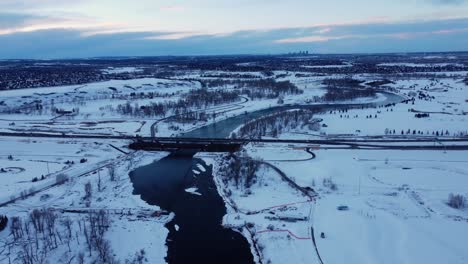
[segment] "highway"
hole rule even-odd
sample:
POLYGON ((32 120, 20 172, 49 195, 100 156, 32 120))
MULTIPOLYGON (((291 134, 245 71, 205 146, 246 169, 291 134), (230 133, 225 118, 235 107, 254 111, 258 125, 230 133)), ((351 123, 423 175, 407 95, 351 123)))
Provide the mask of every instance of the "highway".
POLYGON ((193 138, 171 137, 159 137, 155 138, 149 137, 119 136, 96 135, 88 134, 77 135, 61 134, 33 133, 24 133, 0 132, 0 137, 15 137, 38 138, 82 139, 107 140, 126 140, 142 144, 153 145, 161 145, 180 146, 180 148, 187 148, 187 146, 192 144, 197 145, 204 146, 216 144, 227 146, 228 145, 242 145, 250 143, 287 144, 299 144, 314 145, 322 147, 325 145, 329 146, 351 148, 390 149, 413 150, 468 150, 468 137, 450 138, 435 138, 431 137, 414 139, 397 137, 393 138, 371 139, 298 139, 253 139, 239 138, 235 139, 223 138, 193 138))

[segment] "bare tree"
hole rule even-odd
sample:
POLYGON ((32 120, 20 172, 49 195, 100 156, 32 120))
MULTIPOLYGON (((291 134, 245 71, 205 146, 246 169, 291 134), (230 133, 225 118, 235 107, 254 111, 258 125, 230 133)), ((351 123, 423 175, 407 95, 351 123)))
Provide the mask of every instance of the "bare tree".
POLYGON ((21 238, 23 237, 23 227, 21 218, 17 217, 12 217, 11 221, 10 230, 11 233, 14 239, 14 241, 16 241, 21 238))
POLYGON ((101 192, 102 190, 102 183, 99 169, 98 171, 98 182, 97 184, 98 188, 98 192, 101 192))
POLYGON ((78 263, 80 264, 84 264, 85 262, 84 257, 84 253, 82 252, 81 251, 78 255, 78 263))
POLYGON ((84 186, 85 196, 82 198, 85 200, 87 208, 88 207, 89 207, 91 203, 92 190, 92 186, 90 182, 88 181, 84 186))
POLYGON ((115 165, 114 167, 114 165, 110 165, 109 167, 108 165, 108 173, 111 181, 116 181, 115 165))

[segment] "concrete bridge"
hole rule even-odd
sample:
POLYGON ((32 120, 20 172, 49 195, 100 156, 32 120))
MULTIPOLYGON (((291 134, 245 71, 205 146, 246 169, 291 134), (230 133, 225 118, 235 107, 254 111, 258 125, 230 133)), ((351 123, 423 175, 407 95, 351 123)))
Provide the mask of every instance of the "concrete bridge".
POLYGON ((250 143, 306 144, 310 145, 333 148, 345 148, 343 149, 356 148, 385 149, 416 150, 468 150, 468 137, 449 138, 423 137, 416 138, 412 137, 376 137, 361 138, 305 139, 254 139, 244 138, 240 139, 220 138, 190 138, 168 137, 144 137, 84 134, 78 135, 72 134, 32 133, 24 132, 0 132, 0 136, 7 137, 46 138, 81 139, 108 140, 106 139, 134 141, 128 147, 135 150, 170 151, 184 149, 189 149, 210 152, 232 152, 238 150, 242 145, 250 143))
POLYGON ((319 148, 325 146, 329 148, 336 148, 351 149, 355 148, 380 149, 413 150, 468 150, 468 138, 452 139, 439 140, 435 139, 370 139, 364 140, 350 139, 346 140, 328 139, 316 139, 312 140, 302 139, 295 140, 291 139, 239 139, 217 138, 180 138, 171 137, 167 138, 139 138, 129 145, 130 149, 138 150, 159 151, 169 151, 185 149, 189 149, 207 152, 234 152, 239 150, 241 146, 250 143, 269 143, 292 144, 305 144, 312 148, 319 148))

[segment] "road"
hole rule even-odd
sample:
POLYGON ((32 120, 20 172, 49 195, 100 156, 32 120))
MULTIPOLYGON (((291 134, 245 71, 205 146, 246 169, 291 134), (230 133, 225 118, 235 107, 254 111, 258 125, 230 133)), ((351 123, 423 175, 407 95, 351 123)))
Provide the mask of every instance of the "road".
POLYGON ((180 144, 181 149, 186 144, 192 143, 203 144, 246 144, 250 143, 295 144, 308 144, 320 146, 320 148, 327 148, 323 146, 333 146, 333 148, 354 149, 367 149, 422 150, 468 150, 468 137, 452 138, 442 139, 444 138, 410 139, 348 139, 344 140, 330 139, 315 139, 311 140, 301 139, 238 139, 216 138, 190 138, 168 137, 158 137, 156 140, 151 137, 116 136, 94 135, 89 134, 85 135, 52 134, 40 133, 24 133, 0 132, 0 136, 7 137, 47 138, 76 139, 89 139, 102 140, 111 139, 118 140, 141 141, 150 144, 180 144))

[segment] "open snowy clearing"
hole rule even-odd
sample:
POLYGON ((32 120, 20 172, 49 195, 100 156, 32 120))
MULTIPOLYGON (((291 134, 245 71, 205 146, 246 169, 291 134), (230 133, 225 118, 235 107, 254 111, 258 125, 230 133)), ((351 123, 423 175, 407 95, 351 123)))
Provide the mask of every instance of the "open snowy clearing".
MULTIPOLYGON (((316 158, 312 160, 295 162, 277 161, 272 163, 283 171, 300 186, 309 186, 317 191, 321 197, 314 203, 310 226, 314 227, 318 250, 325 263, 441 263, 466 263, 468 256, 463 247, 463 242, 468 233, 466 227, 468 220, 468 211, 451 209, 447 204, 448 195, 452 193, 468 195, 468 163, 466 151, 415 151, 383 150, 315 150, 316 158), (334 191, 324 182, 329 179, 337 186, 334 191), (336 208, 343 205, 349 210, 341 211, 336 208), (324 240, 317 235, 322 232, 326 233, 324 240)), ((248 148, 249 155, 266 158, 284 155, 286 147, 258 146, 248 148)), ((277 248, 276 243, 269 243, 267 247, 277 248)))

